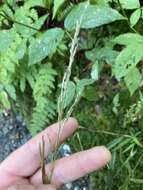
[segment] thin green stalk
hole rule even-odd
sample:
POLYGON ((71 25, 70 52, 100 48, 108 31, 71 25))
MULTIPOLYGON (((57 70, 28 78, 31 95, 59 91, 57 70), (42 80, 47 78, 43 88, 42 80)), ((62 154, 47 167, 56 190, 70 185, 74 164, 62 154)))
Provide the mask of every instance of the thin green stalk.
MULTIPOLYGON (((54 172, 55 164, 56 159, 58 154, 58 149, 60 142, 61 135, 64 128, 66 122, 72 113, 75 106, 79 100, 80 98, 80 94, 77 94, 73 103, 69 109, 64 116, 65 106, 65 101, 67 93, 67 88, 69 80, 70 80, 72 67, 77 50, 78 46, 78 38, 82 22, 84 14, 83 12, 83 14, 81 17, 79 22, 77 22, 76 27, 75 33, 72 42, 70 50, 70 53, 69 64, 65 72, 62 82, 61 93, 58 99, 58 108, 57 106, 58 112, 58 118, 59 126, 57 134, 57 137, 55 145, 55 150, 53 154, 52 167, 50 178, 51 181, 53 173, 54 172)), ((89 1, 87 1, 87 6, 86 4, 84 13, 85 12, 89 4, 89 1)))
POLYGON ((4 18, 13 23, 15 23, 26 27, 37 31, 41 31, 40 30, 31 26, 25 24, 17 21, 13 19, 12 19, 7 15, 6 15, 5 11, 4 14, 0 13, 0 16, 4 17, 4 18))
POLYGON ((133 183, 138 184, 143 184, 143 179, 131 178, 130 177, 130 181, 133 183))
POLYGON ((88 131, 92 133, 99 133, 113 136, 121 136, 129 138, 131 138, 131 136, 129 135, 124 134, 116 133, 109 131, 101 130, 97 130, 86 128, 82 126, 80 126, 79 129, 88 131))
POLYGON ((131 26, 130 23, 128 16, 127 16, 125 11, 124 8, 123 8, 121 3, 120 0, 117 0, 119 6, 123 14, 126 19, 127 23, 129 27, 133 32, 138 33, 138 31, 131 26))
POLYGON ((46 175, 46 171, 45 156, 45 141, 43 136, 42 138, 42 142, 39 146, 40 157, 41 161, 41 166, 42 176, 42 180, 43 184, 49 184, 50 183, 49 180, 48 176, 46 175))

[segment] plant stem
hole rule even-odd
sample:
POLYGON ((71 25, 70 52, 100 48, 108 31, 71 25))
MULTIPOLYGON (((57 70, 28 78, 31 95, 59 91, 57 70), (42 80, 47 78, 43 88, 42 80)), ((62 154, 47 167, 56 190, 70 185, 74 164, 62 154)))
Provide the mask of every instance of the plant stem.
POLYGON ((42 180, 43 184, 49 184, 49 180, 47 174, 46 176, 46 171, 45 167, 46 169, 45 164, 45 141, 43 136, 42 138, 42 142, 39 146, 39 149, 41 161, 41 165, 42 175, 42 180))
POLYGON ((15 23, 26 27, 37 31, 41 31, 40 30, 31 26, 25 24, 12 19, 7 15, 6 15, 5 11, 4 14, 0 13, 0 15, 9 21, 15 23))
POLYGON ((125 11, 124 8, 123 8, 121 3, 120 0, 117 0, 119 6, 123 14, 126 19, 127 23, 129 27, 133 32, 138 33, 138 31, 131 26, 130 23, 128 16, 127 16, 125 11))
POLYGON ((65 101, 67 94, 67 89, 68 83, 70 79, 72 67, 77 50, 78 46, 78 37, 80 30, 84 14, 89 4, 89 1, 87 1, 87 3, 85 7, 85 11, 83 11, 83 13, 79 21, 79 22, 76 23, 76 28, 75 32, 74 37, 72 40, 70 51, 69 65, 68 66, 63 77, 61 91, 61 93, 58 99, 58 108, 57 106, 58 112, 58 119, 59 125, 56 142, 55 145, 55 150, 53 154, 52 167, 50 178, 51 181, 53 173, 54 172, 55 164, 56 159, 58 155, 58 149, 60 142, 60 138, 66 122, 72 113, 75 106, 79 100, 80 98, 80 94, 77 94, 75 98, 74 102, 69 109, 65 115, 64 117, 65 105, 65 101))

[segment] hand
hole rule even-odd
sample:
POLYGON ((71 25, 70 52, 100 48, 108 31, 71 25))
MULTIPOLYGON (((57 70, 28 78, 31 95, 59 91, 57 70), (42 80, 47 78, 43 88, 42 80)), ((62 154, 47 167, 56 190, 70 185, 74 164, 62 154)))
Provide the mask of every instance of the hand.
MULTIPOLYGON (((0 190, 7 190, 5 189, 12 190, 56 190, 64 184, 77 179, 104 166, 110 161, 111 157, 110 152, 104 147, 96 147, 89 150, 74 154, 72 156, 63 158, 56 161, 54 170, 51 182, 51 185, 45 186, 47 185, 42 185, 42 177, 40 169, 39 145, 43 136, 44 136, 45 142, 45 152, 47 156, 50 151, 52 151, 56 141, 58 129, 58 124, 54 124, 42 132, 24 145, 13 153, 4 161, 0 165, 0 190), (48 142, 49 142, 48 139, 49 137, 51 140, 50 146, 48 142)), ((65 125, 65 126, 61 135, 60 144, 68 137, 73 134, 76 129, 77 129, 78 125, 75 119, 70 118, 65 125)), ((48 173, 50 169, 50 163, 46 167, 46 172, 48 173)))

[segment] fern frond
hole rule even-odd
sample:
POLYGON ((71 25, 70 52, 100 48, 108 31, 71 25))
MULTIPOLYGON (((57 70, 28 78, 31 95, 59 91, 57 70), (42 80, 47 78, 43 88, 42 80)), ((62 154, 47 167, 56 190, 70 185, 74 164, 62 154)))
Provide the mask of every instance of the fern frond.
POLYGON ((30 132, 33 136, 43 128, 50 123, 51 120, 53 120, 56 114, 56 105, 51 101, 44 97, 41 97, 37 103, 37 104, 33 111, 31 123, 29 128, 30 132))
POLYGON ((17 48, 19 45, 21 41, 21 39, 19 35, 13 30, 6 30, 1 32, 3 32, 3 34, 9 34, 9 38, 4 40, 0 41, 1 45, 0 59, 0 84, 2 87, 3 88, 0 93, 2 92, 0 100, 0 105, 1 103, 4 108, 8 108, 9 106, 8 104, 9 100, 8 96, 14 100, 16 100, 15 83, 15 76, 17 75, 16 70, 16 69, 19 65, 19 59, 17 55, 17 48), (7 92, 7 96, 3 95, 7 92), (4 44, 9 44, 8 46, 4 44), (5 98, 5 102, 3 101, 5 98), (7 104, 8 106, 6 106, 7 104), (5 103, 6 102, 8 103, 5 103))
MULTIPOLYGON (((6 33, 11 32, 14 37, 14 39, 9 46, 10 47, 7 47, 5 51, 0 54, 0 81, 3 85, 5 83, 9 84, 15 82, 14 80, 17 74, 16 71, 17 67, 19 67, 19 60, 24 56, 26 49, 26 41, 24 40, 25 49, 23 46, 23 40, 18 33, 17 33, 13 30, 10 31, 10 30, 6 33)), ((6 40, 5 44, 7 42, 6 40)))
POLYGON ((36 105, 33 110, 32 118, 29 130, 30 130, 31 134, 34 135, 38 132, 48 124, 49 124, 51 120, 53 120, 56 114, 56 107, 54 103, 50 100, 50 96, 54 88, 54 84, 56 72, 51 66, 50 64, 44 64, 46 65, 41 65, 41 66, 37 75, 35 85, 34 83, 33 93, 34 99, 36 103, 36 105))
POLYGON ((39 100, 39 97, 45 96, 49 96, 51 94, 52 90, 54 87, 54 83, 56 72, 51 66, 50 64, 44 64, 46 65, 42 65, 39 71, 38 75, 36 79, 36 81, 33 92, 34 99, 37 101, 38 98, 39 100))

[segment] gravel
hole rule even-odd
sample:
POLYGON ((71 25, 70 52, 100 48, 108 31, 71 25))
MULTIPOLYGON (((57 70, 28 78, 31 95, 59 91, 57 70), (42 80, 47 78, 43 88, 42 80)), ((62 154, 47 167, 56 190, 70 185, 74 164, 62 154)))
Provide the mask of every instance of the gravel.
POLYGON ((28 141, 31 137, 31 135, 29 134, 25 124, 22 120, 20 116, 18 114, 14 120, 11 113, 1 113, 0 116, 0 162, 6 158, 9 154, 22 145, 28 141))
MULTIPOLYGON (((11 112, 7 113, 7 112, 4 113, 0 113, 0 162, 4 160, 9 154, 24 144, 31 138, 31 136, 28 131, 25 124, 19 114, 18 113, 14 118, 11 112)), ((88 187, 89 178, 87 177, 85 177, 72 183, 70 183, 66 184, 63 188, 63 190, 87 190, 92 189, 88 187)), ((60 157, 70 156, 72 153, 70 146, 66 144, 64 144, 60 149, 60 157)))

